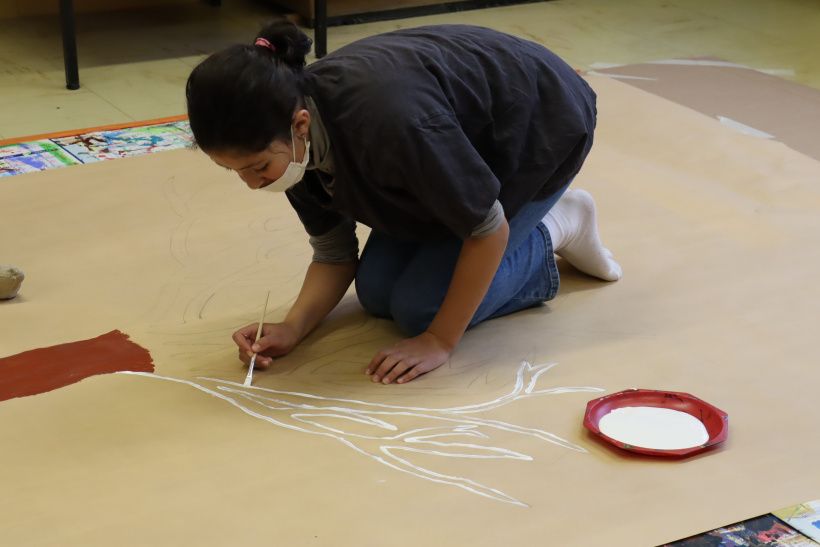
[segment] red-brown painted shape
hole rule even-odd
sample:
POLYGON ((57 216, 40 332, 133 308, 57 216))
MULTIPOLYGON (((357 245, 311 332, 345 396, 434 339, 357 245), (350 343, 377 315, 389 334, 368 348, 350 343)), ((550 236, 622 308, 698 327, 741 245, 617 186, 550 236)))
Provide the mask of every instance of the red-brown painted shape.
POLYGON ((114 330, 97 338, 27 351, 16 355, 0 359, 0 401, 48 392, 80 381, 90 376, 123 371, 154 372, 154 367, 149 351, 130 340, 127 334, 114 330))

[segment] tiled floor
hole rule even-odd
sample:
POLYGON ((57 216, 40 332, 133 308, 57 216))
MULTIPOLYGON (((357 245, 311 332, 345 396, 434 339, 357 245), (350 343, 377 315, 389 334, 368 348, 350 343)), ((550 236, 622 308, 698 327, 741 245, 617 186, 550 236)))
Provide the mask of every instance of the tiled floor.
MULTIPOLYGON (((77 15, 81 89, 73 92, 65 89, 58 17, 54 16, 0 19, 0 139, 158 118, 184 113, 184 85, 191 68, 208 53, 231 43, 251 41, 260 23, 277 12, 275 7, 261 0, 224 0, 221 8, 212 8, 203 3, 176 5, 148 9, 77 15)), ((439 23, 466 23, 488 26, 540 42, 555 51, 577 69, 588 69, 602 63, 626 64, 697 55, 710 55, 761 69, 768 69, 793 80, 820 88, 820 2, 809 0, 558 0, 547 2, 333 28, 329 32, 330 51, 361 37, 400 28, 439 23)))

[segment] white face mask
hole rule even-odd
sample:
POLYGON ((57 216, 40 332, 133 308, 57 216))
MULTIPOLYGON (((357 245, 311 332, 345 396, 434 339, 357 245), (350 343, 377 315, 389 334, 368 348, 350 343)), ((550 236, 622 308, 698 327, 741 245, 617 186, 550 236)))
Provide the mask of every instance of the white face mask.
POLYGON ((310 144, 305 136, 305 153, 302 163, 297 163, 295 153, 295 143, 293 133, 293 128, 291 127, 292 148, 293 150, 294 160, 290 162, 284 174, 274 182, 260 189, 273 192, 283 192, 290 188, 297 183, 303 178, 309 159, 309 152, 310 144))

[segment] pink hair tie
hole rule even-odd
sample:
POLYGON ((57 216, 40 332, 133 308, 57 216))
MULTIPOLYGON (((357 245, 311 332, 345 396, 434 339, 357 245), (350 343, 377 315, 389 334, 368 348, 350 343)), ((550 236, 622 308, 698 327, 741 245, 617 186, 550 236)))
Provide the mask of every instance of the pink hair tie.
POLYGON ((266 39, 261 37, 258 37, 255 42, 254 45, 261 46, 269 49, 274 52, 276 51, 274 46, 266 39))

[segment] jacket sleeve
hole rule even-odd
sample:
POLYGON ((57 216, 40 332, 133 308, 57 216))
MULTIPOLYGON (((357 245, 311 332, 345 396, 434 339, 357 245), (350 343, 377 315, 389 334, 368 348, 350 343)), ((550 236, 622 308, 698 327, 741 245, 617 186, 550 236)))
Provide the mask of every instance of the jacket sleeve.
POLYGON ((301 182, 288 189, 285 193, 291 205, 296 212, 305 229, 309 236, 313 237, 325 235, 340 224, 344 218, 341 214, 323 207, 320 202, 322 190, 321 185, 312 172, 308 171, 301 182))

